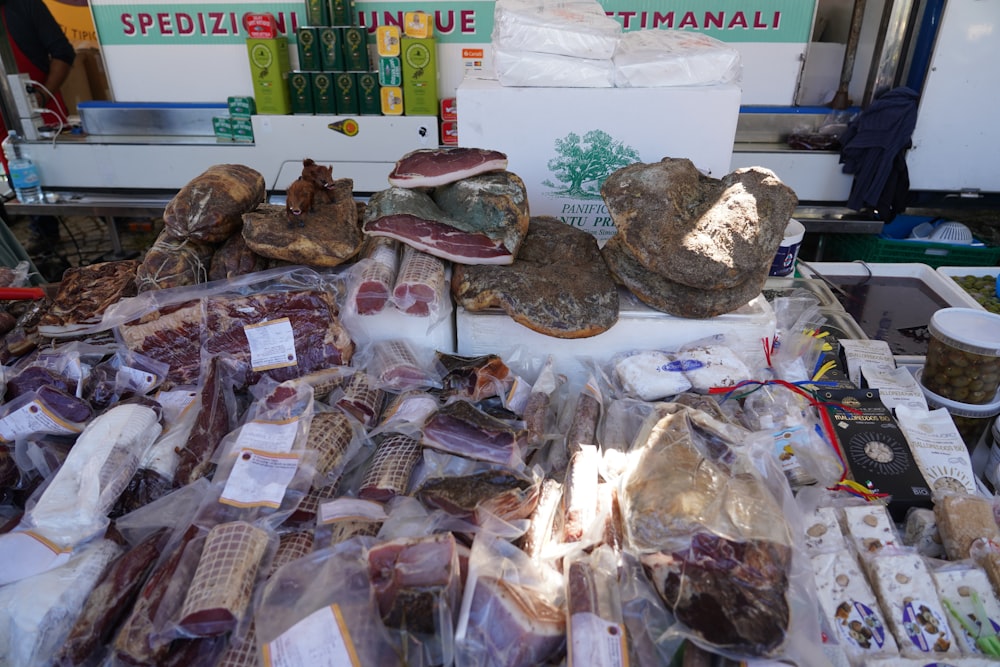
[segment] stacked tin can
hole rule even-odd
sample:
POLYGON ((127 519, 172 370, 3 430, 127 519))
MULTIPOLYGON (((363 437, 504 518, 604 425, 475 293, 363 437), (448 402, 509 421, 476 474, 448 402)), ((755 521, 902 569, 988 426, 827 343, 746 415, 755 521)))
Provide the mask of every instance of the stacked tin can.
POLYGON ((288 80, 293 114, 356 115, 378 115, 382 113, 378 76, 371 63, 366 29, 356 24, 357 15, 353 0, 306 0, 306 25, 296 29, 298 68, 290 73, 288 80))

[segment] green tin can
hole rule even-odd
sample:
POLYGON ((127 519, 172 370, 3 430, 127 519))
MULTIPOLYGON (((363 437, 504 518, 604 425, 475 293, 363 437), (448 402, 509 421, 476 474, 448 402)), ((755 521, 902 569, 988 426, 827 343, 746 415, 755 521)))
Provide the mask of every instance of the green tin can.
POLYGON ((345 71, 344 54, 342 46, 342 28, 334 27, 324 27, 318 29, 318 35, 320 58, 320 66, 323 72, 345 71))
POLYGON ((299 61, 299 70, 306 71, 318 71, 321 69, 320 60, 320 44, 318 40, 318 28, 312 27, 299 27, 296 33, 297 39, 297 46, 299 61))
POLYGON ((330 25, 329 10, 329 5, 328 0, 305 0, 305 13, 306 25, 313 26, 326 26, 330 25))
POLYGON ((333 82, 336 100, 336 113, 343 115, 359 115, 359 100, 357 80, 356 74, 352 72, 333 73, 334 80, 333 82))
POLYGON ((381 110, 380 87, 378 74, 374 72, 362 72, 356 74, 360 115, 381 115, 381 110))
POLYGON ((317 72, 312 74, 313 106, 314 110, 317 115, 322 115, 326 114, 331 115, 338 113, 337 104, 337 92, 335 88, 335 77, 339 76, 339 73, 322 72, 317 72))
POLYGON ((312 72, 293 71, 288 74, 288 82, 291 104, 291 110, 293 114, 308 115, 314 114, 312 72))
POLYGON ((396 56, 384 56, 379 58, 378 77, 381 86, 402 86, 402 70, 401 59, 396 56))
POLYGON ((331 26, 348 26, 357 25, 354 21, 354 15, 355 3, 351 0, 328 0, 328 12, 331 26))
POLYGON ((361 27, 345 27, 342 34, 342 43, 344 52, 345 70, 350 71, 369 71, 368 39, 366 29, 361 27))

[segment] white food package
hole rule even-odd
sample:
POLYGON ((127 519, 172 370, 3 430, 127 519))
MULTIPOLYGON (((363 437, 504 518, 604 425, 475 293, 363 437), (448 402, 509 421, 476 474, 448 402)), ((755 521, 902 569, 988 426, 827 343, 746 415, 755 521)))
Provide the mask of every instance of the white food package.
MULTIPOLYGON (((934 579, 942 605, 946 599, 957 613, 974 625, 981 626, 983 622, 987 623, 987 632, 995 631, 996 624, 1000 623, 1000 604, 994 594, 986 572, 977 567, 961 567, 942 569, 933 572, 934 579), (978 595, 988 619, 981 619, 971 596, 974 590, 978 595)), ((963 653, 971 655, 982 655, 982 651, 976 645, 976 641, 949 612, 948 618, 953 632, 963 653)))
POLYGON ((842 532, 836 508, 820 506, 803 516, 804 532, 804 543, 807 550, 811 555, 816 554, 847 549, 848 544, 842 532))
POLYGON ((507 52, 535 52, 569 56, 584 59, 601 59, 611 61, 622 32, 621 24, 606 15, 604 8, 595 0, 498 0, 495 4, 492 45, 507 52))
POLYGON ((753 376, 751 370, 738 353, 726 345, 709 342, 701 345, 699 341, 695 341, 683 348, 675 355, 694 391, 708 393, 710 389, 732 387, 753 376))
POLYGON ((873 592, 853 555, 846 549, 815 553, 811 558, 820 605, 830 625, 837 633, 836 641, 840 644, 852 666, 864 664, 866 660, 876 657, 898 656, 898 648, 893 635, 887 626, 883 613, 873 592))
POLYGON ((740 82, 742 77, 742 60, 738 50, 717 39, 701 33, 682 30, 649 29, 624 32, 613 57, 614 67, 614 86, 619 87, 649 87, 703 85, 713 85, 740 82))
POLYGON ((91 592, 106 568, 123 550, 113 541, 101 539, 89 544, 69 561, 59 567, 0 588, 0 665, 42 665, 49 664, 60 645, 67 637, 91 592))
POLYGON ((940 602, 934 580, 922 556, 915 553, 886 553, 872 558, 869 565, 873 587, 899 646, 901 656, 915 658, 939 658, 943 656, 958 656, 960 653, 947 619, 947 613, 940 602))
POLYGON ((673 356, 666 352, 655 350, 641 350, 619 356, 614 362, 614 371, 623 388, 629 393, 645 401, 652 401, 679 394, 691 388, 691 384, 677 365, 673 356))
POLYGON ((605 88, 613 87, 613 65, 610 59, 591 59, 526 51, 515 51, 494 47, 494 65, 497 78, 502 86, 517 87, 542 87, 605 88))

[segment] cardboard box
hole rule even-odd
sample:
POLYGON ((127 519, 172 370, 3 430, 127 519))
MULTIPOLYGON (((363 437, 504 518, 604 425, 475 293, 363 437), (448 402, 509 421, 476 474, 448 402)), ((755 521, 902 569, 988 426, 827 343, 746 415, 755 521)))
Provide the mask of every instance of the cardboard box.
POLYGON ((458 127, 456 121, 442 121, 440 125, 440 142, 445 145, 458 145, 458 127))
POLYGON ((695 166, 716 179, 730 172, 742 91, 738 85, 644 88, 548 88, 504 87, 494 80, 466 78, 457 90, 457 104, 462 111, 457 122, 462 144, 498 150, 508 154, 508 169, 525 180, 532 215, 553 215, 606 241, 616 230, 599 191, 604 179, 619 168, 635 162, 654 163, 666 157, 691 159, 695 166), (574 167, 572 155, 565 147, 574 145, 589 154, 589 159, 603 157, 603 168, 577 183, 569 175, 574 167))
POLYGON ((401 62, 403 83, 404 111, 405 115, 427 115, 436 116, 438 112, 437 63, 436 40, 432 38, 413 38, 404 36, 401 40, 401 62))
POLYGON ((440 105, 440 111, 439 115, 441 121, 457 121, 457 104, 455 98, 446 98, 441 100, 440 105))
POLYGON ((231 118, 231 122, 233 131, 233 140, 237 142, 242 142, 249 143, 254 141, 254 136, 252 122, 251 118, 236 117, 238 118, 231 118))
POLYGON ((401 33, 398 26, 390 25, 379 25, 376 30, 376 51, 378 56, 383 57, 398 57, 400 54, 400 43, 401 33))
POLYGON ((308 115, 315 114, 313 90, 312 73, 308 72, 294 71, 289 74, 288 80, 290 93, 291 108, 292 114, 308 115))
POLYGON ((249 117, 256 114, 256 105, 253 97, 249 96, 229 96, 227 99, 227 104, 230 116, 237 117, 249 117))
POLYGON ((248 35, 246 43, 250 66, 250 73, 258 113, 284 115, 289 113, 291 108, 287 80, 290 64, 288 39, 278 32, 276 20, 272 13, 264 13, 247 14, 244 18, 244 26, 248 35))
POLYGON ((402 67, 400 58, 396 56, 379 57, 378 70, 379 82, 382 87, 391 86, 400 87, 402 84, 402 67))
POLYGON ((433 36, 433 16, 423 11, 417 10, 404 12, 404 22, 403 35, 415 38, 428 38, 433 36))
POLYGON ((213 127, 214 133, 217 139, 225 141, 233 141, 233 129, 231 119, 229 116, 218 116, 213 118, 213 127))

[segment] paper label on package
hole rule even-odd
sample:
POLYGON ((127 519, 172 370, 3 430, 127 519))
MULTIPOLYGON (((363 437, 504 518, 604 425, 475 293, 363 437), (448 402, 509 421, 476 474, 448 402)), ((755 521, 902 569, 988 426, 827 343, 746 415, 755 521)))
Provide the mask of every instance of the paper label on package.
POLYGON ((39 401, 35 400, 28 403, 6 415, 0 421, 0 441, 13 442, 19 436, 24 436, 34 433, 41 433, 57 435, 73 435, 78 434, 82 431, 82 427, 70 423, 58 417, 48 409, 39 401))
POLYGON ((237 446, 243 449, 250 449, 273 453, 286 453, 292 450, 297 432, 299 421, 297 417, 283 422, 252 421, 245 424, 241 427, 236 439, 237 446))
POLYGON ((250 348, 251 364, 253 370, 257 372, 277 368, 297 365, 294 337, 290 321, 287 317, 244 326, 244 330, 250 348))
POLYGON ((195 404, 195 400, 198 396, 197 392, 186 390, 169 390, 156 393, 155 398, 163 409, 163 420, 165 427, 164 432, 177 421, 195 404))
POLYGON ((922 652, 946 652, 951 645, 951 638, 946 619, 942 618, 930 605, 917 598, 913 598, 906 601, 902 609, 902 628, 913 645, 922 652))
POLYGON ((300 459, 298 454, 277 453, 247 449, 243 449, 239 453, 227 480, 220 499, 222 503, 238 507, 265 507, 278 508, 284 496, 286 488, 295 476, 300 459))
POLYGON ((323 503, 319 507, 319 524, 327 524, 346 520, 369 521, 385 521, 387 517, 384 507, 379 503, 367 500, 343 497, 323 503))
POLYGON ((532 385, 522 378, 515 376, 512 385, 505 398, 505 404, 508 409, 519 415, 523 413, 532 392, 532 385))
POLYGON ((577 613, 572 615, 570 627, 570 641, 568 665, 587 665, 595 667, 628 667, 626 640, 626 634, 623 627, 619 624, 607 621, 592 613, 577 613))
POLYGON ((862 602, 853 599, 841 603, 837 608, 836 618, 842 639, 860 649, 867 651, 878 651, 884 646, 886 638, 886 629, 875 612, 862 602))
POLYGON ((266 667, 298 667, 306 664, 312 667, 360 667, 358 656, 338 605, 334 604, 317 610, 294 625, 276 639, 263 645, 263 661, 266 667))
POLYGON ((156 374, 139 369, 126 366, 121 366, 118 370, 118 375, 126 378, 128 382, 128 386, 135 389, 138 393, 145 394, 152 390, 156 385, 159 378, 156 374))

